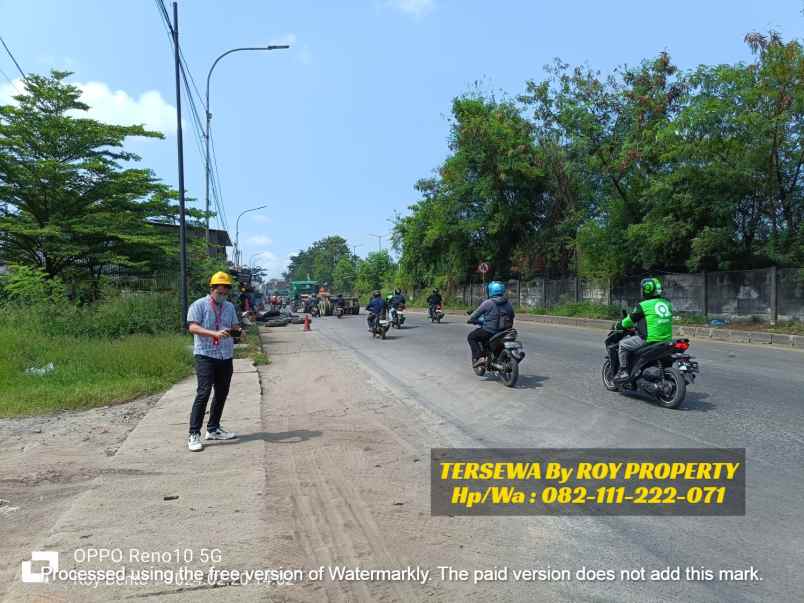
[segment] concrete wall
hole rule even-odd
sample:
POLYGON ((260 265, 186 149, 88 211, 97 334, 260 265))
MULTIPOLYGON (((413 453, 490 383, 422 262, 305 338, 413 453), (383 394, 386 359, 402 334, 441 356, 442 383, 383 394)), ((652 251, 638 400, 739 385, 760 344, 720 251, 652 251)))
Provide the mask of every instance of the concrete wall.
MULTIPOLYGON (((712 319, 772 321, 777 316, 779 320, 804 320, 804 269, 778 269, 770 268, 757 270, 660 275, 666 296, 670 299, 677 314, 700 315, 712 319)), ((568 277, 557 279, 546 279, 539 277, 528 282, 512 280, 507 283, 509 299, 516 305, 527 307, 550 307, 566 303, 589 302, 631 308, 641 299, 640 286, 641 277, 629 277, 612 284, 608 280, 568 277)), ((485 297, 482 282, 464 286, 463 302, 477 306, 485 297)))

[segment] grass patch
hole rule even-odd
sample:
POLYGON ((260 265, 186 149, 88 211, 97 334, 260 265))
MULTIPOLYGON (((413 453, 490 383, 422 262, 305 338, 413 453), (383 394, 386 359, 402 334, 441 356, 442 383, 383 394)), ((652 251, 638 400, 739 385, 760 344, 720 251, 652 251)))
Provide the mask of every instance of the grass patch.
POLYGON ((612 306, 587 302, 569 303, 549 307, 519 308, 519 311, 527 314, 572 317, 596 319, 607 319, 616 320, 621 317, 621 310, 619 306, 612 306))
POLYGON ((190 338, 180 335, 133 335, 117 339, 108 339, 46 335, 0 325, 0 336, 4 342, 0 352, 0 417, 43 414, 69 409, 81 409, 131 400, 140 396, 159 393, 193 372, 193 358, 188 348, 190 338), (53 362, 54 370, 42 376, 25 374, 25 369, 32 367, 43 367, 53 362))

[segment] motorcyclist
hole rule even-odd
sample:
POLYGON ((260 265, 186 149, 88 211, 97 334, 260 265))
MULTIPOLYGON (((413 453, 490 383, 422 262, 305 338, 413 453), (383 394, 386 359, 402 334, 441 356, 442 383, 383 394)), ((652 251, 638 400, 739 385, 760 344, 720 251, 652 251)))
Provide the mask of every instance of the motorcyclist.
POLYGON ((613 379, 617 382, 627 381, 631 372, 629 362, 631 353, 648 344, 666 342, 672 340, 672 305, 662 294, 662 285, 659 279, 652 277, 642 279, 640 286, 643 299, 626 317, 619 321, 617 327, 625 329, 636 327, 637 334, 623 338, 619 344, 619 357, 620 369, 613 379))
POLYGON ((375 320, 380 320, 386 307, 386 303, 383 299, 380 290, 375 290, 372 295, 372 298, 367 305, 366 309, 369 313, 367 320, 369 331, 372 331, 375 320))
POLYGON ((342 294, 338 293, 334 301, 334 306, 337 307, 344 308, 345 306, 345 301, 343 298, 342 294))
POLYGON ((487 288, 489 298, 482 302, 478 308, 472 313, 467 321, 470 324, 480 324, 480 327, 471 332, 467 339, 471 350, 473 366, 482 366, 485 362, 486 345, 491 337, 497 333, 512 328, 515 315, 513 306, 505 296, 505 284, 499 281, 492 281, 487 288))
POLYGON ((390 307, 397 309, 402 305, 403 308, 406 303, 406 299, 401 290, 397 288, 394 293, 389 302, 390 307))
POLYGON ((441 296, 438 288, 433 288, 431 295, 427 299, 429 310, 429 315, 431 318, 434 316, 435 308, 438 306, 442 305, 442 296, 441 296))

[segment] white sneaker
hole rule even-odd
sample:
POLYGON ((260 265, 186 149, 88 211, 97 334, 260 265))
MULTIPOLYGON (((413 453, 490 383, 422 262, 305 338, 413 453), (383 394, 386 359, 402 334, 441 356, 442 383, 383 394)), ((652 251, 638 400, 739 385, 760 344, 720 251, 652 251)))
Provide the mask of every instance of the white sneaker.
POLYGON ((237 438, 237 434, 232 432, 228 432, 220 428, 218 428, 212 431, 207 431, 205 438, 207 440, 228 440, 237 438))
POLYGON ((190 434, 188 438, 188 449, 191 451, 199 451, 203 450, 203 446, 200 434, 194 433, 196 434, 190 434))

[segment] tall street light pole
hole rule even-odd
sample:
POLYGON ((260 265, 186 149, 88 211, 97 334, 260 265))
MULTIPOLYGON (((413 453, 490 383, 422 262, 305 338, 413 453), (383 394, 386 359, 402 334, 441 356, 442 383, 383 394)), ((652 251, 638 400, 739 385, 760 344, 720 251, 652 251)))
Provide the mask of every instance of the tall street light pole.
POLYGON ((182 124, 181 111, 181 75, 177 4, 174 0, 172 5, 174 21, 172 31, 174 51, 176 98, 177 133, 178 174, 179 200, 180 266, 180 278, 181 324, 185 326, 188 308, 186 234, 185 201, 182 124))
POLYGON ((263 209, 268 206, 266 205, 261 206, 245 210, 238 215, 236 222, 236 228, 235 251, 235 257, 236 263, 238 270, 240 267, 240 259, 239 236, 239 222, 241 217, 246 213, 247 213, 263 209))
POLYGON ((378 251, 382 251, 382 239, 383 235, 369 234, 369 236, 374 237, 378 239, 378 251))
POLYGON ((212 116, 210 109, 210 82, 213 71, 218 62, 224 57, 235 52, 246 51, 267 51, 279 49, 288 49, 290 45, 270 45, 263 47, 244 47, 231 49, 223 53, 215 59, 208 73, 206 84, 206 102, 205 106, 206 116, 205 143, 205 200, 206 222, 206 240, 208 246, 210 241, 209 232, 209 210, 210 206, 209 199, 210 173, 210 124, 212 116))

